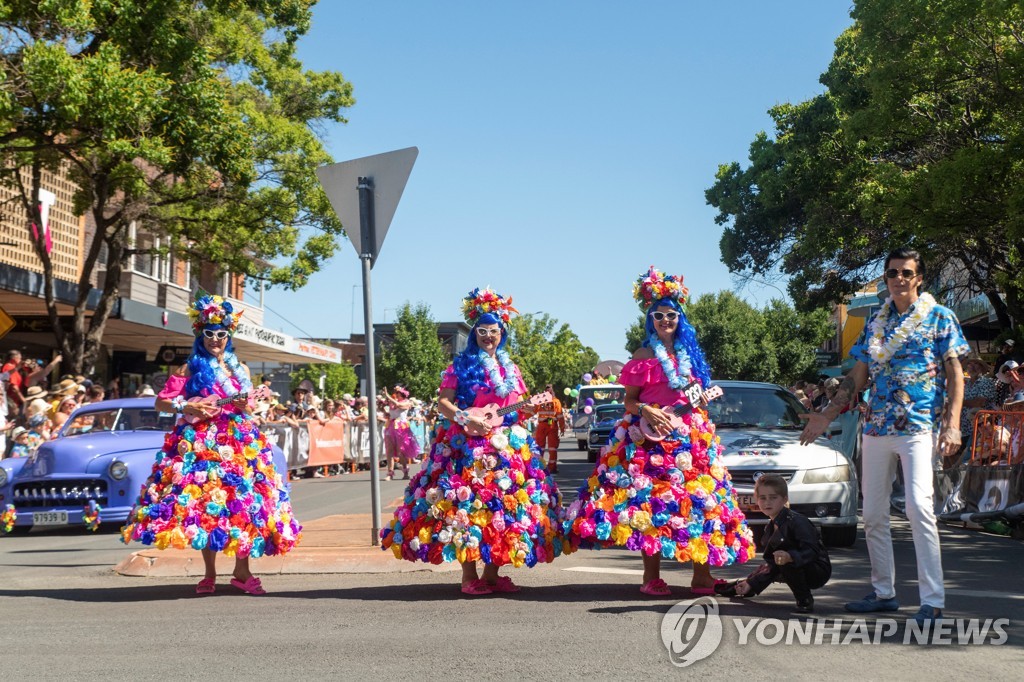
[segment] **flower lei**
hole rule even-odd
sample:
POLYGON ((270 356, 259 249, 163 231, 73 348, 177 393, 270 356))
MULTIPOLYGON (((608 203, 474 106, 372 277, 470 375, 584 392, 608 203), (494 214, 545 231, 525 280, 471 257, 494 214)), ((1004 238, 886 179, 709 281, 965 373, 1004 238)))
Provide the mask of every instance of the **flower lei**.
POLYGON ((680 339, 675 339, 674 348, 678 369, 673 363, 664 345, 656 335, 650 335, 649 344, 659 362, 668 380, 669 386, 675 390, 679 390, 688 383, 692 368, 690 358, 680 339))
POLYGON ((0 514, 0 529, 5 533, 10 533, 18 516, 15 508, 12 504, 7 504, 0 514))
POLYGON ((94 500, 90 500, 88 505, 84 507, 82 519, 87 530, 96 531, 99 527, 101 522, 100 517, 103 508, 94 500))
POLYGON ((501 368, 505 370, 505 377, 503 381, 498 368, 498 363, 484 351, 479 351, 478 358, 487 374, 496 394, 500 397, 504 398, 517 388, 517 384, 514 366, 509 355, 506 351, 500 349, 496 352, 501 368))
POLYGON ((232 396, 241 392, 250 393, 252 389, 251 380, 241 368, 241 365, 234 353, 225 353, 224 356, 225 363, 231 371, 231 375, 229 375, 215 358, 210 358, 210 364, 215 376, 217 382, 226 396, 232 396), (240 385, 240 389, 236 390, 230 379, 232 375, 238 379, 240 385))
POLYGON ((892 307, 892 298, 888 297, 884 303, 882 309, 875 317, 870 326, 871 335, 868 341, 868 351, 870 359, 879 368, 889 362, 897 351, 908 341, 909 337, 925 320, 936 305, 935 299, 928 293, 922 293, 915 304, 913 312, 893 331, 889 339, 885 341, 886 326, 890 318, 892 307))

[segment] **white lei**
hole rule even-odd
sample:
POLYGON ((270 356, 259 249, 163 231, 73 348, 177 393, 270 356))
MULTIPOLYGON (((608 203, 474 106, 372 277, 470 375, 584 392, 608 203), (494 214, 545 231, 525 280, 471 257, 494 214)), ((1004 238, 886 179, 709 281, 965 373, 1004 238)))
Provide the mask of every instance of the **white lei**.
POLYGON ((690 358, 681 341, 677 338, 674 343, 674 349, 678 365, 678 371, 672 362, 664 345, 655 333, 649 337, 649 343, 665 374, 668 379, 669 386, 675 390, 679 390, 688 383, 692 368, 690 358))
POLYGON ((868 351, 870 359, 879 369, 890 361, 896 352, 905 345, 911 335, 927 318, 937 303, 932 295, 926 292, 921 294, 915 303, 913 312, 894 330, 886 342, 885 337, 886 327, 893 307, 892 298, 888 297, 884 303, 882 309, 875 317, 870 326, 871 335, 868 341, 868 351))
POLYGON ((498 363, 484 351, 480 351, 478 357, 490 380, 496 394, 500 397, 504 398, 517 388, 515 368, 508 353, 500 349, 496 353, 501 366, 505 371, 505 377, 503 381, 498 368, 498 363))

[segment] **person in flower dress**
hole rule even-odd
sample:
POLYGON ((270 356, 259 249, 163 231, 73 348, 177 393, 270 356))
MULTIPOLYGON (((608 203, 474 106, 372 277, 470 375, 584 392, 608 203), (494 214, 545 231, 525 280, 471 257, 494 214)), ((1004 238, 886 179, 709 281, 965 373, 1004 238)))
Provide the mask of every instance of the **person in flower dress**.
POLYGON ((653 596, 670 596, 672 591, 660 575, 661 558, 694 564, 690 590, 695 594, 711 595, 717 583, 709 568, 746 562, 756 554, 754 543, 727 472, 720 459, 722 449, 702 399, 682 419, 682 425, 674 429, 669 418, 660 408, 684 402, 683 389, 696 380, 705 391, 710 383, 710 370, 683 309, 688 293, 681 277, 668 276, 652 267, 634 284, 634 296, 646 314, 646 339, 622 370, 617 380, 626 387, 626 414, 602 449, 596 468, 580 489, 565 518, 566 541, 583 548, 623 547, 642 554, 644 571, 641 592, 653 596), (639 427, 642 417, 663 440, 646 439, 639 427))
POLYGON ((936 454, 952 457, 961 447, 960 419, 965 385, 960 359, 970 352, 954 313, 920 290, 924 281, 925 261, 916 250, 898 249, 886 256, 883 275, 889 295, 850 351, 857 363, 837 389, 833 401, 824 412, 811 415, 800 439, 806 445, 824 433, 833 419, 870 383, 871 387, 862 441, 862 484, 864 528, 871 565, 872 594, 844 606, 849 611, 857 613, 895 611, 900 607, 895 594, 895 569, 890 523, 890 496, 897 463, 903 467, 908 515, 916 554, 921 605, 914 619, 922 626, 941 618, 945 599, 938 532, 933 502, 933 475, 936 454))
POLYGON ((435 439, 421 471, 412 478, 390 524, 381 531, 382 547, 401 559, 434 563, 457 561, 462 565, 461 592, 473 596, 520 591, 510 577, 498 575, 502 566, 522 567, 550 562, 567 550, 561 538, 561 496, 556 484, 544 466, 541 451, 521 423, 520 411, 512 411, 495 427, 470 412, 468 408, 488 406, 509 407, 521 401, 527 394, 519 370, 505 351, 512 301, 488 289, 475 289, 463 300, 463 312, 472 329, 466 350, 458 355, 442 376, 438 405, 440 419, 434 431, 435 439))
POLYGON ((301 528, 293 516, 287 486, 273 465, 271 446, 253 422, 252 407, 242 394, 253 391, 249 370, 234 356, 232 338, 241 316, 223 297, 200 293, 189 310, 196 339, 189 360, 172 374, 155 402, 156 410, 183 414, 169 435, 122 531, 123 542, 136 541, 161 548, 201 549, 206 574, 196 587, 198 595, 215 592, 217 554, 223 553, 236 559, 230 584, 251 595, 265 594, 259 578, 252 574, 249 559, 288 553, 299 539, 301 528), (187 399, 208 396, 235 399, 222 407, 187 399), (198 419, 193 425, 184 416, 198 419))

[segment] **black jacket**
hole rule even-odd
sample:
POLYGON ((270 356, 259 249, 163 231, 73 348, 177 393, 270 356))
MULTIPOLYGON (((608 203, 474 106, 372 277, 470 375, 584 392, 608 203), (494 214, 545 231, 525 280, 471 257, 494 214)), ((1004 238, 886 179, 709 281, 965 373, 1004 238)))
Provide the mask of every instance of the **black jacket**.
POLYGON ((830 567, 830 561, 817 529, 805 516, 784 507, 779 514, 765 526, 763 538, 765 547, 764 554, 765 561, 774 569, 777 567, 773 554, 780 549, 789 553, 793 560, 792 566, 798 568, 815 563, 830 567))

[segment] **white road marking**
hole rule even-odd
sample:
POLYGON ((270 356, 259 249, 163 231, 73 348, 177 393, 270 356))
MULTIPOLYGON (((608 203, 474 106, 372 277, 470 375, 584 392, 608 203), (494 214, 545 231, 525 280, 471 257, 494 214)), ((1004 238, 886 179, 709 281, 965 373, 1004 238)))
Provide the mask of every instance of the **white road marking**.
POLYGON ((644 571, 640 569, 630 569, 610 568, 592 567, 582 566, 580 567, 572 567, 564 568, 561 570, 589 573, 606 574, 623 575, 643 575, 644 571))

